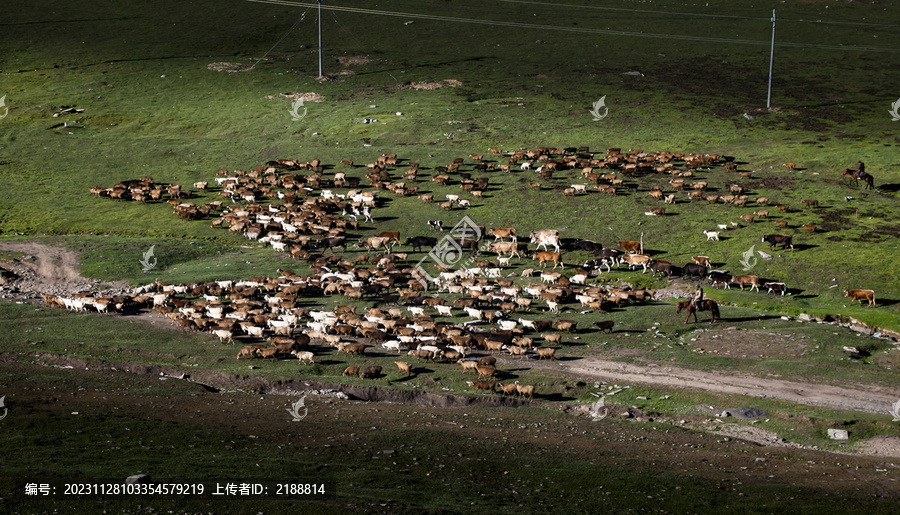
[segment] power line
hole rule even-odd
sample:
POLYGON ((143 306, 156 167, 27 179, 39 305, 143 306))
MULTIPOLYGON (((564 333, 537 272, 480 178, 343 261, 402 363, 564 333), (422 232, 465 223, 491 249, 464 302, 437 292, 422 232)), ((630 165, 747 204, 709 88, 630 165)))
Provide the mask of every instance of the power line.
POLYGON ((307 13, 309 9, 308 8, 306 12, 305 10, 300 17, 276 43, 260 58, 250 67, 250 72, 254 69, 256 65, 267 57, 274 49, 277 46, 303 21, 307 13))
MULTIPOLYGON (((422 19, 435 21, 465 23, 504 27, 549 30, 589 34, 595 34, 693 41, 699 42, 769 46, 769 41, 719 38, 702 36, 691 36, 668 34, 662 34, 604 29, 597 29, 535 24, 516 22, 455 17, 414 13, 409 13, 329 5, 321 7, 325 9, 362 14, 422 19)), ((900 49, 869 47, 781 42, 775 46, 791 48, 888 53, 900 53, 900 49)), ((251 2, 296 7, 313 7, 317 5, 285 0, 246 0, 251 2)))
MULTIPOLYGON (((494 0, 498 2, 534 5, 558 8, 559 7, 574 8, 578 9, 611 11, 669 15, 703 17, 726 19, 731 19, 765 21, 769 21, 770 18, 746 16, 670 11, 665 11, 598 6, 563 4, 533 1, 534 0, 494 0)), ((809 23, 882 27, 900 27, 895 24, 886 24, 866 22, 837 21, 823 20, 811 20, 788 18, 780 18, 779 21, 784 22, 809 23)))

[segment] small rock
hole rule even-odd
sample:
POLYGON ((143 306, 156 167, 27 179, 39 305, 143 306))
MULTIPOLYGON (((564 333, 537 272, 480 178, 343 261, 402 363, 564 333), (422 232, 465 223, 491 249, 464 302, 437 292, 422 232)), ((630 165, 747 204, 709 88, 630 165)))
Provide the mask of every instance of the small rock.
POLYGON ((830 439, 835 440, 848 440, 848 431, 846 430, 832 429, 828 429, 828 434, 830 439))

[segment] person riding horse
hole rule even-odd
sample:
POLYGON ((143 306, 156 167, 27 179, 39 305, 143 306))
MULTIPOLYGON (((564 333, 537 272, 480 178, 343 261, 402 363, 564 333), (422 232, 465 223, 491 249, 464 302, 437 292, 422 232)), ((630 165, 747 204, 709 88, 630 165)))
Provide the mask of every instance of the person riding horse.
POLYGON ((695 288, 692 298, 692 303, 696 311, 703 311, 704 291, 698 283, 695 288))
POLYGON ((856 171, 857 178, 858 177, 863 177, 865 173, 865 166, 863 162, 859 161, 858 163, 858 167, 856 171))

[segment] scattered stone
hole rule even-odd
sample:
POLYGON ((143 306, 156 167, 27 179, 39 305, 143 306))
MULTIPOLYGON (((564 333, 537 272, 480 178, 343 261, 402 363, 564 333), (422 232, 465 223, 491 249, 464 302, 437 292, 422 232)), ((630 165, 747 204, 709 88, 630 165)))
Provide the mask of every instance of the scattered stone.
POLYGON ((830 439, 835 440, 848 440, 849 435, 847 430, 832 429, 828 429, 828 434, 830 439))

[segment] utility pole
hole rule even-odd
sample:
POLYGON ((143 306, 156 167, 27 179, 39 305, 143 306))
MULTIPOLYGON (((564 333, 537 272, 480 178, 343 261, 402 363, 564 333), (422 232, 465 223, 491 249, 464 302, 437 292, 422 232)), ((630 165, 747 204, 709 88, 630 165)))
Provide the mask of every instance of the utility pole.
POLYGON ((771 17, 772 25, 772 34, 770 56, 770 61, 768 83, 767 105, 766 106, 769 110, 771 103, 772 79, 773 69, 774 54, 775 32, 775 24, 776 20, 775 11, 773 8, 772 19, 771 17))
MULTIPOLYGON (((318 77, 323 77, 322 60, 322 20, 321 5, 323 0, 317 0, 318 8, 318 77)), ((773 42, 774 40, 774 33, 773 35, 773 42)), ((774 15, 774 9, 773 11, 773 17, 774 15)), ((771 70, 770 75, 771 77, 771 70)))

